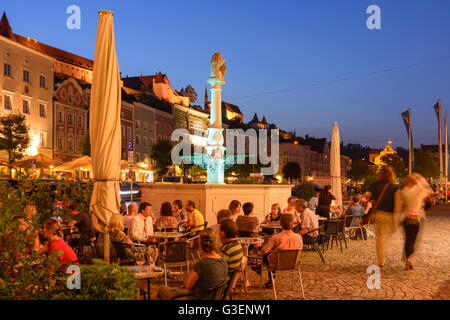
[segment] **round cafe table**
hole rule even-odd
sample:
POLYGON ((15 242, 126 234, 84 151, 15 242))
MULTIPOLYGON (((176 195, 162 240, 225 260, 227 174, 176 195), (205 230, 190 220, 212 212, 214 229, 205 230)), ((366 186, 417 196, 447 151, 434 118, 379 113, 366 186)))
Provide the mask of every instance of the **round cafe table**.
POLYGON ((282 229, 282 227, 281 226, 277 224, 273 224, 269 223, 270 224, 261 224, 260 226, 262 230, 267 229, 265 230, 270 230, 272 235, 279 233, 282 229))
MULTIPOLYGON (((147 288, 148 300, 150 300, 150 283, 151 279, 161 277, 164 273, 162 268, 154 266, 146 265, 140 265, 136 266, 130 266, 127 268, 129 272, 133 273, 136 280, 146 280, 147 282, 147 288)), ((138 286, 138 293, 139 291, 139 284, 138 286)))
MULTIPOLYGON (((243 248, 243 253, 244 257, 248 258, 248 246, 251 245, 262 244, 265 240, 261 237, 240 237, 236 239, 238 240, 238 242, 242 244, 243 248)), ((247 288, 245 284, 247 279, 247 269, 248 263, 245 268, 242 271, 242 275, 244 283, 245 292, 247 293, 247 288)))

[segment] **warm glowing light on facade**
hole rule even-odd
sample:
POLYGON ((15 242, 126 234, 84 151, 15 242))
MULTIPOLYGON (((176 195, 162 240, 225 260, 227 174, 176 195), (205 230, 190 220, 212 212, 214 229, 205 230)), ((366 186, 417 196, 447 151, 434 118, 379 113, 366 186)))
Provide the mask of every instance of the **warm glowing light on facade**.
POLYGON ((39 137, 39 135, 35 135, 33 136, 32 136, 30 145, 27 150, 26 153, 26 154, 30 156, 34 156, 38 154, 38 148, 40 144, 39 137))

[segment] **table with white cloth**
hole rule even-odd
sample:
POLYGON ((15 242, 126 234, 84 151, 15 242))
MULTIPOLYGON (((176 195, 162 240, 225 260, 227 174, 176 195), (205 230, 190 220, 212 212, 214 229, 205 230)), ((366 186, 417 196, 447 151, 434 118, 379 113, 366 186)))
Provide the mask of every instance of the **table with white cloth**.
MULTIPOLYGON (((139 281, 140 280, 146 280, 147 282, 147 288, 148 300, 150 300, 150 283, 151 279, 161 277, 164 273, 162 268, 154 266, 146 265, 142 265, 140 266, 130 266, 127 268, 130 273, 131 271, 134 275, 134 278, 139 281)), ((139 284, 138 286, 138 298, 139 296, 139 284)))
MULTIPOLYGON (((240 244, 242 244, 243 248, 243 253, 244 257, 248 258, 248 246, 251 245, 255 245, 262 244, 265 240, 261 237, 239 237, 237 239, 240 244)), ((245 283, 247 279, 247 271, 248 263, 245 268, 242 270, 244 283, 245 290, 247 293, 247 288, 245 284, 245 283)))

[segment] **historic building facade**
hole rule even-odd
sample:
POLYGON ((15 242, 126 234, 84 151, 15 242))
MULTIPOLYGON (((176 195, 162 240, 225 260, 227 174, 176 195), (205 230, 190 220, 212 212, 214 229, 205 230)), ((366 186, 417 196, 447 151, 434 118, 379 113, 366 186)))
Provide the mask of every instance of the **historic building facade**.
POLYGON ((0 115, 7 114, 13 112, 18 112, 25 115, 27 124, 30 128, 31 145, 27 151, 27 155, 34 155, 40 153, 51 158, 53 154, 52 128, 53 124, 52 101, 53 87, 54 79, 53 75, 54 59, 50 56, 33 50, 22 44, 18 36, 13 33, 5 14, 4 13, 0 23, 0 64, 1 68, 0 87, 0 115))
POLYGON ((53 103, 54 105, 54 120, 53 140, 55 144, 54 153, 54 158, 64 162, 70 161, 81 156, 81 143, 84 137, 88 132, 88 116, 90 93, 90 88, 86 87, 83 89, 77 81, 71 77, 64 79, 55 77, 55 91, 53 103))

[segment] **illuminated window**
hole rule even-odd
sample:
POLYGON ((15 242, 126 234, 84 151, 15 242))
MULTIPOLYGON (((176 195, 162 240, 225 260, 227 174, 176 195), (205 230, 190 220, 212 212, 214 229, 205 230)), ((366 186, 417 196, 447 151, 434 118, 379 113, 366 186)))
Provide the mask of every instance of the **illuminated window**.
POLYGON ((45 118, 47 117, 46 112, 46 106, 43 104, 39 104, 39 111, 40 117, 45 118))
POLYGON ((30 72, 27 70, 23 70, 23 81, 29 83, 30 81, 30 72))
POLYGON ((12 99, 10 95, 4 95, 4 109, 7 110, 12 110, 12 99))
POLYGON ((46 77, 42 75, 40 75, 39 80, 39 84, 40 88, 46 88, 46 77))
POLYGON ((24 114, 30 114, 30 102, 27 100, 23 100, 23 110, 22 110, 24 114))
POLYGON ((12 77, 11 69, 11 65, 7 63, 4 63, 4 75, 7 76, 12 77))

